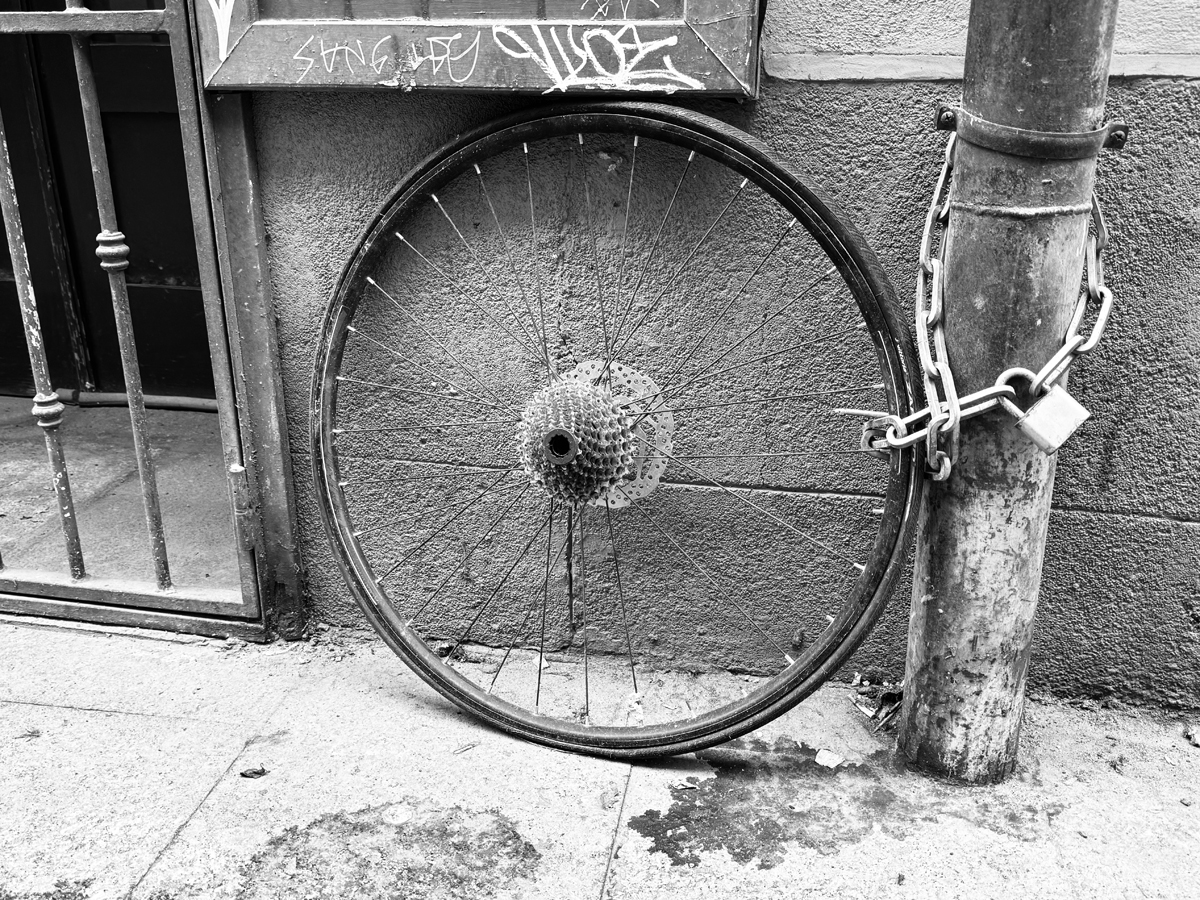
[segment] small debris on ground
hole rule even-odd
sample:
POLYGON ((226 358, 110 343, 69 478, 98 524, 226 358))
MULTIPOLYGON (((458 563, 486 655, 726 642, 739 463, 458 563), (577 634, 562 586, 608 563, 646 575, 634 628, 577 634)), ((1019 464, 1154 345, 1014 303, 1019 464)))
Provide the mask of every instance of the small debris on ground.
POLYGON ((627 724, 631 724, 641 726, 645 724, 644 711, 642 704, 644 695, 640 692, 629 695, 625 708, 627 724))
POLYGON ((478 746, 478 742, 470 742, 459 747, 453 751, 452 751, 455 755, 464 753, 478 746))
POLYGON ((1200 726, 1194 725, 1185 727, 1184 736, 1193 746, 1200 747, 1200 726))
POLYGON ((1181 798, 1180 803, 1186 807, 1191 807, 1193 804, 1191 800, 1186 798, 1181 798))
POLYGON ((255 767, 249 768, 241 771, 240 776, 244 778, 255 779, 265 776, 267 774, 267 770, 260 765, 255 767))
POLYGON ((1124 768, 1128 761, 1127 757, 1123 754, 1119 754, 1119 755, 1107 761, 1109 765, 1117 774, 1123 774, 1124 768))
POLYGON ((905 876, 902 872, 897 877, 897 885, 903 885, 905 882, 905 876))
POLYGON ((607 810, 612 809, 620 799, 621 795, 620 785, 612 784, 601 794, 600 803, 602 809, 607 810))
POLYGON ((22 734, 18 735, 16 739, 21 740, 31 740, 42 736, 42 732, 36 728, 31 728, 22 734))
POLYGON ((875 713, 875 708, 855 698, 852 703, 862 714, 868 718, 873 718, 875 713))
POLYGON ((395 804, 386 808, 382 813, 381 820, 386 823, 393 826, 398 827, 405 825, 413 819, 415 815, 415 811, 409 806, 402 804, 395 804))
POLYGON ((876 723, 873 731, 877 732, 893 724, 902 705, 903 694, 901 689, 886 682, 882 685, 871 686, 869 681, 862 680, 856 696, 852 698, 852 704, 865 716, 876 723), (864 696, 876 698, 876 705, 872 706, 863 700, 864 696))
POLYGON ((234 636, 228 636, 219 648, 222 652, 230 655, 242 653, 250 647, 249 643, 234 636))
POLYGON ((823 748, 817 752, 815 759, 816 764, 829 768, 834 769, 844 762, 844 758, 827 749, 823 748))

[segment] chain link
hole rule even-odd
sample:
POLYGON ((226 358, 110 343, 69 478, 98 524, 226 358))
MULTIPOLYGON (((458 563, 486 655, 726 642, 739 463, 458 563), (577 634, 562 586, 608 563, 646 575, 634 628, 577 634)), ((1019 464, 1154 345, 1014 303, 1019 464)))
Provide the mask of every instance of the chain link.
POLYGON ((863 429, 862 448, 887 457, 890 451, 926 442, 927 473, 937 482, 948 479, 958 450, 961 422, 1000 406, 1012 412, 1012 404, 1002 404, 1002 400, 1013 401, 1018 393, 1011 383, 1019 378, 1029 381, 1029 392, 1036 398, 1060 380, 1077 358, 1092 351, 1101 339, 1111 314, 1113 294, 1104 282, 1103 251, 1108 247, 1109 235, 1103 213, 1095 193, 1091 199, 1092 227, 1086 239, 1084 258, 1086 285, 1076 305, 1061 346, 1037 373, 1018 367, 1005 370, 992 386, 959 398, 950 365, 944 326, 944 291, 945 230, 950 212, 949 192, 957 135, 952 133, 946 147, 943 165, 927 211, 920 246, 914 302, 916 340, 927 406, 904 418, 873 411, 842 409, 834 412, 869 418, 863 429), (1080 334, 1091 306, 1098 307, 1088 337, 1080 334), (933 247, 936 230, 944 231, 935 256, 933 247))

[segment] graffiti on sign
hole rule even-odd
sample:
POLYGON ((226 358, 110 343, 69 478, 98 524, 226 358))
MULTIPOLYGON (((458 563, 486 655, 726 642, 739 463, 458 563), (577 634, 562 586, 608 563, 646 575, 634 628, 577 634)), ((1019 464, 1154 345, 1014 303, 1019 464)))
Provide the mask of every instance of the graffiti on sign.
MULTIPOLYGON (((610 16, 622 19, 629 19, 629 8, 635 0, 584 0, 581 9, 586 11, 589 7, 593 8, 590 19, 606 19, 610 16), (619 7, 619 16, 617 14, 619 7)), ((658 10, 661 5, 655 0, 648 0, 658 10)))
POLYGON ((218 47, 219 57, 222 62, 228 57, 229 48, 228 43, 231 22, 236 0, 207 0, 213 15, 218 35, 219 49, 218 47))
POLYGON ((382 18, 384 12, 428 4, 432 0, 372 0, 361 3, 363 17, 329 16, 330 0, 198 0, 200 45, 205 88, 223 90, 268 86, 389 88, 405 90, 462 88, 550 94, 576 91, 661 93, 698 92, 754 96, 757 66, 754 18, 758 0, 552 0, 512 0, 476 13, 477 18, 442 18, 433 10, 462 4, 435 4, 424 18, 410 15, 382 18))
POLYGON ((353 77, 356 73, 356 64, 359 72, 370 72, 378 76, 391 59, 391 55, 383 45, 390 43, 392 39, 390 35, 380 38, 368 51, 361 40, 347 41, 331 41, 328 45, 323 37, 311 35, 291 57, 304 67, 295 83, 300 83, 317 64, 321 65, 327 73, 344 72, 353 77))
POLYGON ((675 35, 643 41, 636 25, 627 23, 583 28, 577 34, 576 26, 544 26, 536 24, 521 26, 494 25, 492 29, 493 40, 502 52, 513 59, 530 59, 552 83, 545 93, 577 87, 592 87, 622 90, 674 91, 682 87, 701 89, 704 83, 678 71, 664 51, 676 45, 679 38, 675 35), (547 32, 554 47, 552 51, 546 39, 547 32))
POLYGON ((424 64, 431 63, 434 76, 440 74, 443 70, 454 84, 463 84, 469 82, 473 76, 478 63, 481 34, 478 30, 473 38, 464 49, 458 50, 455 44, 464 38, 461 32, 447 37, 427 37, 428 52, 422 56, 415 43, 409 45, 409 66, 414 73, 424 64))

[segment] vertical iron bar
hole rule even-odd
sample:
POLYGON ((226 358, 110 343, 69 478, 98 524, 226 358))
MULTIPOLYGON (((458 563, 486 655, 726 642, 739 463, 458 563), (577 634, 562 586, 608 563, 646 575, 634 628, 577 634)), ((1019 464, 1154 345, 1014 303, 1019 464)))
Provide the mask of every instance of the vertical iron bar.
POLYGON ((197 259, 223 454, 238 555, 240 581, 248 612, 259 612, 258 584, 251 550, 261 542, 261 520, 257 509, 257 473, 252 465, 247 465, 241 442, 241 423, 234 386, 233 368, 216 249, 216 238, 209 200, 207 171, 200 114, 200 101, 196 86, 186 10, 182 0, 167 0, 164 18, 170 47, 197 259), (251 521, 240 518, 240 510, 250 510, 251 521), (237 477, 238 471, 245 472, 244 481, 237 477))
MULTIPOLYGON (((172 587, 154 465, 148 436, 145 407, 124 270, 128 268, 129 248, 118 228, 95 79, 86 35, 72 35, 71 40, 80 88, 80 96, 101 227, 96 254, 108 276, 124 375, 145 514, 158 587, 163 590, 172 587)), ((79 0, 68 0, 67 8, 79 8, 79 0)))
POLYGON ((52 387, 31 277, 3 120, 0 115, 0 206, 13 265, 14 276, 36 392, 32 412, 44 434, 62 523, 70 572, 73 578, 81 578, 86 575, 67 468, 58 431, 64 409, 52 387))
POLYGON ((37 61, 32 34, 19 39, 17 65, 26 68, 30 79, 25 86, 27 101, 27 120, 38 177, 39 196, 33 201, 42 203, 47 221, 52 267, 61 297, 73 372, 79 391, 97 391, 92 362, 86 340, 80 296, 74 281, 59 189, 54 176, 46 112, 46 102, 36 76, 37 61))

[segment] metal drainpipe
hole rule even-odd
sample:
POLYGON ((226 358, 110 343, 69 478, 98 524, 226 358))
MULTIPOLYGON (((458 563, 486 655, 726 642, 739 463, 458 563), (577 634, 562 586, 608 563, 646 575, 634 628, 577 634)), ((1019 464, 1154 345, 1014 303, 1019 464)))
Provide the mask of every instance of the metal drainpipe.
MULTIPOLYGON (((1002 780, 1014 770, 1056 463, 1015 428, 1010 414, 996 410, 963 423, 959 454, 949 481, 931 483, 918 537, 899 746, 918 768, 976 784, 1002 780)), ((985 387, 1010 366, 1039 370, 1060 345, 1079 291, 1096 157, 1051 160, 1001 152, 965 141, 960 128, 946 237, 945 280, 946 334, 951 366, 960 396, 985 387)), ((963 83, 963 110, 990 123, 1042 132, 1085 132, 1101 127, 1118 0, 972 0, 963 83)))

